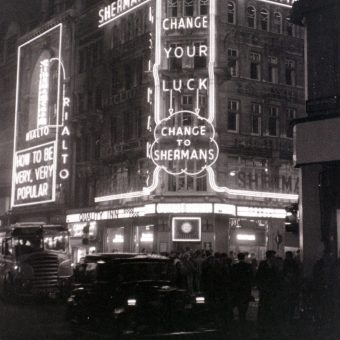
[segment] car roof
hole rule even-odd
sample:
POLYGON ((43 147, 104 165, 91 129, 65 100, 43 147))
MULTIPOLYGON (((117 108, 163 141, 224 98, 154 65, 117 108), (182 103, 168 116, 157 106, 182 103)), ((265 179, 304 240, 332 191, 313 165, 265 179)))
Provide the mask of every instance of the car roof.
POLYGON ((146 262, 159 261, 169 261, 169 258, 159 255, 151 254, 129 253, 97 253, 95 254, 91 254, 86 256, 84 260, 85 263, 92 262, 97 262, 101 261, 106 262, 124 262, 128 263, 133 262, 143 262, 148 261, 146 262))
POLYGON ((90 254, 85 256, 85 262, 89 262, 103 260, 119 259, 124 258, 128 258, 133 257, 139 254, 140 253, 130 253, 117 252, 113 253, 96 253, 90 254))

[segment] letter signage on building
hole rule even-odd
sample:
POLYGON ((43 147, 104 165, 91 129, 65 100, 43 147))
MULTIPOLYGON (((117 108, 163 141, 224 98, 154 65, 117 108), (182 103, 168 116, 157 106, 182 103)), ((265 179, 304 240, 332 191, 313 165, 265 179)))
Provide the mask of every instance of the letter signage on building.
POLYGON ((61 60, 62 38, 62 24, 59 24, 19 46, 18 51, 18 63, 15 124, 11 206, 16 207, 35 204, 54 202, 56 198, 56 185, 69 177, 69 141, 70 131, 68 127, 70 100, 67 96, 67 88, 65 84, 65 70, 61 60))
POLYGON ((98 13, 99 17, 98 26, 101 27, 117 19, 138 8, 149 2, 151 0, 118 0, 114 1, 110 4, 100 9, 98 13))
POLYGON ((162 120, 156 127, 154 132, 155 140, 151 148, 151 158, 155 164, 163 169, 168 173, 172 175, 188 174, 193 176, 201 173, 205 170, 207 166, 210 166, 216 162, 218 155, 218 146, 215 140, 215 130, 212 124, 206 119, 191 111, 179 111, 162 120), (183 115, 189 124, 185 125, 176 125, 176 120, 183 120, 183 115))

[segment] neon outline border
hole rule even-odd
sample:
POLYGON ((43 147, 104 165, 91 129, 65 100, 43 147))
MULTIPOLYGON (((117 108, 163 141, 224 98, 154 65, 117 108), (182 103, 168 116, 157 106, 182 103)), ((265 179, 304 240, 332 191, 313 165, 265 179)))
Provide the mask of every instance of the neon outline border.
MULTIPOLYGON (((281 3, 273 1, 267 0, 257 0, 260 2, 267 3, 273 5, 282 6, 280 7, 292 8, 292 5, 288 4, 281 3)), ((293 3, 295 2, 294 0, 293 3)))
MULTIPOLYGON (((216 47, 216 0, 210 0, 209 5, 209 62, 208 66, 209 80, 209 115, 208 119, 212 124, 215 119, 216 102, 215 98, 216 94, 215 77, 216 47)), ((161 62, 161 49, 162 9, 161 0, 155 0, 156 4, 155 40, 155 62, 153 66, 153 71, 155 91, 154 98, 154 119, 156 124, 159 124, 160 120, 160 82, 159 69, 161 62)), ((210 187, 216 192, 229 194, 235 196, 242 196, 264 198, 269 198, 287 200, 297 201, 299 196, 296 194, 290 194, 266 192, 254 191, 247 190, 231 189, 227 187, 221 187, 217 185, 214 171, 210 166, 206 168, 210 187)), ((152 186, 159 181, 158 176, 161 168, 157 165, 153 173, 153 185, 150 187, 143 188, 143 191, 105 196, 95 197, 95 203, 128 198, 134 198, 149 195, 157 186, 152 186)), ((270 0, 259 0, 259 1, 277 5, 292 7, 293 6, 278 3, 270 2, 270 0)))
MULTIPOLYGON (((142 6, 146 4, 152 0, 145 0, 144 2, 137 5, 122 13, 114 17, 109 20, 102 23, 98 25, 98 28, 100 28, 108 24, 109 23, 114 21, 118 19, 132 11, 133 11, 142 6)), ((112 3, 106 6, 111 6, 112 3)), ((99 11, 103 9, 101 7, 99 11)), ((115 1, 114 1, 112 2, 117 2, 115 1)), ((98 13, 99 15, 99 12, 98 13)))
POLYGON ((153 162, 155 166, 160 168, 170 175, 174 175, 175 176, 183 174, 192 175, 190 176, 198 175, 207 169, 207 168, 212 166, 217 161, 219 154, 219 148, 218 144, 215 139, 216 134, 215 129, 213 125, 209 120, 204 117, 199 116, 199 114, 192 111, 186 110, 181 110, 172 113, 168 116, 161 120, 157 125, 154 130, 154 136, 155 140, 151 146, 150 149, 150 157, 153 162), (211 143, 213 143, 216 147, 216 155, 213 161, 208 165, 203 166, 200 170, 194 173, 189 173, 186 168, 184 169, 179 170, 181 171, 175 173, 168 170, 168 168, 164 166, 158 165, 156 161, 153 159, 152 154, 152 150, 156 144, 159 140, 160 139, 156 137, 156 130, 159 125, 166 121, 168 121, 174 117, 172 116, 174 116, 181 113, 185 113, 185 112, 189 113, 204 121, 207 121, 212 129, 213 133, 212 137, 209 138, 211 143))
MULTIPOLYGON (((14 204, 15 192, 15 178, 14 174, 16 174, 16 154, 22 150, 17 151, 16 145, 17 139, 17 127, 18 121, 17 114, 18 116, 19 94, 20 66, 21 48, 40 38, 49 33, 57 28, 61 29, 60 30, 59 35, 59 60, 61 60, 62 40, 62 35, 63 25, 64 24, 60 23, 49 29, 37 36, 18 46, 17 67, 16 97, 15 102, 15 118, 14 131, 13 154, 12 176, 11 199, 11 208, 18 207, 40 204, 55 202, 56 198, 57 161, 58 147, 58 140, 59 128, 57 124, 56 129, 56 136, 55 140, 49 143, 55 143, 55 151, 53 163, 54 167, 54 170, 52 182, 52 199, 27 203, 14 204)), ((59 118, 60 90, 60 69, 61 67, 59 62, 58 73, 58 79, 57 102, 57 122, 59 122, 59 118)), ((29 148, 23 150, 29 150, 29 148)), ((40 145, 35 146, 39 147, 40 145)))
POLYGON ((202 238, 202 234, 201 229, 202 218, 200 217, 173 217, 171 223, 172 221, 172 242, 201 242, 202 238), (186 240, 180 239, 176 239, 174 234, 175 232, 175 221, 178 220, 190 220, 198 220, 199 224, 199 239, 184 239, 186 240))

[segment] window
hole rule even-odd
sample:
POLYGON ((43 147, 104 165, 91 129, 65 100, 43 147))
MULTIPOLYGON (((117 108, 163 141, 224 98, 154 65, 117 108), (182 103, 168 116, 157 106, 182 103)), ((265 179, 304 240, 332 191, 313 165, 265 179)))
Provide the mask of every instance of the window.
MULTIPOLYGON (((193 111, 193 97, 194 96, 185 94, 183 95, 182 96, 182 109, 184 110, 193 111)), ((179 122, 179 124, 183 125, 188 126, 192 125, 192 116, 190 113, 184 112, 182 114, 182 122, 179 122)))
MULTIPOLYGON (((207 112, 207 96, 202 94, 199 94, 199 104, 200 112, 200 116, 205 117, 206 117, 207 113, 206 110, 207 112)), ((202 122, 200 121, 200 123, 204 123, 202 122)))
POLYGON ((84 95, 83 93, 79 93, 78 96, 78 114, 83 114, 85 110, 85 102, 84 95))
POLYGON ((261 70, 260 66, 261 58, 260 54, 251 52, 250 55, 250 78, 256 80, 260 80, 261 78, 261 70))
POLYGON ((253 6, 249 6, 248 8, 247 6, 247 26, 250 28, 256 28, 256 10, 253 6))
POLYGON ((198 42, 194 44, 195 48, 194 67, 196 69, 201 68, 205 68, 207 64, 207 56, 204 55, 209 53, 207 51, 208 49, 206 44, 201 42, 198 42), (202 46, 207 48, 206 49, 202 49, 201 45, 202 46), (205 53, 203 52, 206 51, 205 53))
POLYGON ((118 138, 117 133, 117 118, 115 117, 111 117, 111 145, 114 146, 117 142, 118 138))
MULTIPOLYGON (((205 175, 201 177, 196 176, 194 177, 186 175, 174 176, 170 176, 169 174, 168 179, 168 191, 173 191, 171 192, 180 191, 206 191, 207 189, 207 180, 206 175, 205 175)), ((194 164, 194 169, 198 167, 194 164)), ((176 165, 173 167, 178 168, 176 165)))
POLYGON ((132 138, 133 134, 133 126, 132 111, 127 111, 123 113, 124 115, 123 119, 124 125, 124 141, 126 142, 130 140, 132 138))
POLYGON ((252 103, 251 106, 251 134, 256 135, 261 135, 262 111, 262 105, 257 103, 252 103))
POLYGON ((208 14, 209 4, 209 0, 200 0, 200 15, 206 15, 208 14))
POLYGON ((132 66, 133 65, 129 64, 124 67, 125 80, 125 89, 130 89, 133 85, 133 73, 132 66))
POLYGON ((86 65, 86 49, 84 48, 82 49, 80 49, 79 54, 79 73, 81 73, 85 71, 86 65))
POLYGON ((281 13, 277 12, 274 12, 273 25, 273 32, 276 33, 281 34, 282 32, 282 17, 281 13))
POLYGON ((278 58, 276 57, 269 56, 268 61, 268 81, 272 83, 278 83, 278 58))
POLYGON ((296 117, 296 110, 293 108, 288 108, 287 111, 287 115, 286 120, 287 124, 286 128, 287 128, 286 132, 286 136, 290 138, 294 137, 293 136, 293 130, 290 126, 291 121, 295 119, 296 117))
POLYGON ((6 55, 9 56, 13 54, 15 54, 17 46, 17 35, 12 35, 8 37, 6 43, 6 55))
POLYGON ((268 135, 271 136, 276 136, 278 135, 279 121, 278 122, 279 115, 279 111, 278 107, 270 107, 270 110, 268 120, 268 135))
POLYGON ((265 31, 268 31, 269 27, 269 13, 266 9, 262 9, 260 12, 260 28, 265 31))
POLYGON ((177 17, 178 13, 178 0, 167 0, 168 14, 169 17, 177 17))
POLYGON ((137 133, 137 137, 140 138, 142 136, 143 132, 143 115, 141 110, 140 109, 137 113, 137 128, 136 126, 137 133))
POLYGON ((239 101, 233 100, 228 100, 228 108, 227 127, 228 131, 234 132, 238 132, 239 130, 239 101))
POLYGON ((182 59, 180 58, 176 58, 175 54, 174 56, 174 51, 176 48, 181 46, 180 44, 172 43, 174 44, 170 44, 170 46, 169 47, 173 48, 172 49, 169 55, 169 70, 174 71, 183 69, 182 68, 182 59))
POLYGON ((285 80, 287 85, 290 85, 295 86, 296 84, 296 78, 295 61, 293 60, 287 60, 285 66, 285 80))
POLYGON ((295 27, 289 20, 291 19, 287 18, 286 17, 287 23, 287 35, 290 36, 294 37, 295 35, 295 27))
POLYGON ((236 22, 235 7, 235 3, 230 1, 229 1, 227 5, 227 22, 230 24, 235 24, 236 22))
POLYGON ((101 109, 102 107, 102 88, 99 86, 96 87, 95 98, 95 105, 96 109, 101 109))
POLYGON ((237 77, 238 75, 238 50, 230 48, 229 47, 227 54, 228 52, 228 64, 229 72, 232 77, 237 77))
POLYGON ((184 16, 193 16, 194 12, 194 9, 193 0, 184 0, 184 16))

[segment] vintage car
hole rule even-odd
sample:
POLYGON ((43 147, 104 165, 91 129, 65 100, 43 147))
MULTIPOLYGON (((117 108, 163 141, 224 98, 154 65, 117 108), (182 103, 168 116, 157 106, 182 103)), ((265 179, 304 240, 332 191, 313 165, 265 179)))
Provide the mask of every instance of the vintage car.
POLYGON ((75 275, 76 279, 75 287, 68 300, 67 313, 67 320, 81 327, 90 327, 92 331, 104 331, 116 336, 127 334, 133 335, 142 334, 173 334, 178 333, 183 334, 192 332, 206 334, 214 332, 209 320, 209 307, 203 295, 193 295, 184 290, 174 286, 175 276, 175 269, 173 263, 169 258, 156 255, 99 254, 86 256, 81 265, 77 267, 75 275))

